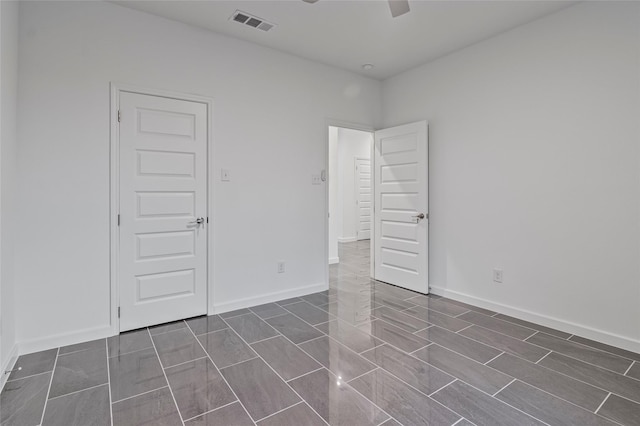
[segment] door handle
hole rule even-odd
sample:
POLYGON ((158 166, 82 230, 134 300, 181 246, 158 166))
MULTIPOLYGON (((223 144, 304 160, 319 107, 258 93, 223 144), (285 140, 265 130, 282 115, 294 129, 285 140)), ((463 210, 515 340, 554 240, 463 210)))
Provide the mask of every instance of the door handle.
POLYGON ((426 217, 428 218, 428 214, 427 217, 424 213, 420 213, 411 217, 415 219, 417 224, 418 222, 426 217))
POLYGON ((200 217, 202 218, 198 218, 194 221, 189 222, 189 224, 192 224, 199 225, 204 223, 204 218, 200 217))

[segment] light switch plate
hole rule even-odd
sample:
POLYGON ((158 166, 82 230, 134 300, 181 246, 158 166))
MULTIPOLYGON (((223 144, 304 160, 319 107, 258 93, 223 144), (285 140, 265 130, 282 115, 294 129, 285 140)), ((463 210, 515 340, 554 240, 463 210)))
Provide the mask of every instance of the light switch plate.
POLYGON ((223 169, 221 171, 221 180, 224 181, 230 181, 230 175, 229 170, 223 169))

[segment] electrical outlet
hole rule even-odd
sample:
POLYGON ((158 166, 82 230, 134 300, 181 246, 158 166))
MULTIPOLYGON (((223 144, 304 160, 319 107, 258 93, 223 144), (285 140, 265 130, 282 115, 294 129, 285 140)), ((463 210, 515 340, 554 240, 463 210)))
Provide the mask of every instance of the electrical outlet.
POLYGON ((223 169, 221 171, 221 180, 224 181, 230 181, 230 174, 229 170, 223 169))
POLYGON ((493 271, 493 281, 497 283, 502 283, 503 281, 503 271, 502 269, 494 268, 493 271))
POLYGON ((321 176, 319 175, 312 175, 312 184, 315 185, 320 185, 321 183, 321 176))
POLYGON ((285 271, 285 262, 278 262, 277 265, 277 272, 280 273, 284 273, 285 271))

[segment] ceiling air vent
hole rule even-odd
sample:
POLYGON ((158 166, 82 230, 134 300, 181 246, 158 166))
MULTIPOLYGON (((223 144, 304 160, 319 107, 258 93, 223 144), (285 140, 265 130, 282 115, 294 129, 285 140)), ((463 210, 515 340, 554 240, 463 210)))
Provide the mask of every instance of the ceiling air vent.
POLYGON ((275 27, 275 24, 268 22, 261 18, 256 17, 252 15, 242 11, 236 10, 231 17, 230 20, 255 28, 259 29, 266 32, 275 27))

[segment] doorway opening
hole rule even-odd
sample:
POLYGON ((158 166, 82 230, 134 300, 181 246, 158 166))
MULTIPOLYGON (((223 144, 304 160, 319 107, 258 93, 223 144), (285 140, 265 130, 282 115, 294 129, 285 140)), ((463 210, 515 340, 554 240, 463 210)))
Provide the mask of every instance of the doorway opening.
POLYGON ((370 278, 371 274, 371 242, 373 221, 372 190, 372 157, 374 137, 373 132, 333 126, 329 126, 329 172, 328 199, 329 215, 328 238, 329 244, 328 251, 329 275, 330 281, 337 279, 337 275, 347 275, 370 278))

